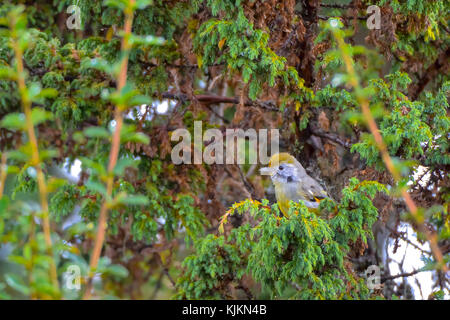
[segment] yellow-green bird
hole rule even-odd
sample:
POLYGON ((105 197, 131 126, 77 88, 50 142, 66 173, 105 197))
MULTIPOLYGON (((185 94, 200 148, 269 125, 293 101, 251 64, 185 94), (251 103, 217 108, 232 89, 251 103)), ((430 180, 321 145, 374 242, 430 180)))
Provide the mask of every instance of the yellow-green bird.
POLYGON ((318 182, 308 175, 302 165, 292 156, 288 153, 277 153, 270 158, 269 165, 270 166, 260 169, 260 173, 264 175, 270 175, 275 188, 276 197, 279 207, 283 214, 288 217, 289 205, 290 200, 297 202, 302 199, 308 208, 317 209, 321 199, 328 197, 327 193, 318 182))

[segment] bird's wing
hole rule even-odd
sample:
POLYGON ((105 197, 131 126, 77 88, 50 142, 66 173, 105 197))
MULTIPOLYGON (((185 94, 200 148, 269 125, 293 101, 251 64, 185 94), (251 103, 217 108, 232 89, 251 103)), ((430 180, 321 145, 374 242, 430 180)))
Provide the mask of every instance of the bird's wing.
POLYGON ((305 200, 309 200, 310 201, 315 202, 318 200, 328 197, 327 193, 326 192, 318 182, 309 177, 310 178, 303 179, 301 184, 300 185, 300 190, 298 190, 299 193, 304 195, 305 200))

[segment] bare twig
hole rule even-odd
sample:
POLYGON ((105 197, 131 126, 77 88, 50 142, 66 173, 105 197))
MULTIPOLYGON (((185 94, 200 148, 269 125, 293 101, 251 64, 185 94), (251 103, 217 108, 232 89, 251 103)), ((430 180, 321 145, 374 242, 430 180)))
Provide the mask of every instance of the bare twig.
POLYGON ((320 6, 326 8, 344 9, 354 8, 354 6, 352 5, 336 4, 327 4, 321 3, 320 6))
MULTIPOLYGON (((170 68, 189 69, 196 69, 200 67, 196 64, 177 64, 165 63, 160 64, 163 65, 170 68)), ((150 62, 143 61, 139 61, 143 66, 148 68, 157 67, 161 65, 150 62)), ((224 66, 224 64, 222 63, 216 63, 214 64, 208 65, 208 67, 213 67, 224 66)))
POLYGON ((419 289, 420 294, 423 300, 424 298, 421 284, 417 277, 413 278, 415 279, 415 282, 419 289))
POLYGON ((169 271, 167 267, 164 267, 163 269, 163 273, 166 275, 173 287, 174 288, 176 288, 176 284, 175 282, 169 273, 169 271))
POLYGON ((381 278, 381 282, 386 282, 386 281, 395 279, 399 278, 403 278, 412 276, 421 272, 428 271, 426 270, 419 269, 408 273, 401 273, 401 274, 385 276, 381 278))
POLYGON ((302 289, 297 283, 293 282, 291 282, 291 285, 298 291, 302 291, 302 289))
POLYGON ((0 164, 0 199, 2 198, 5 184, 7 173, 7 167, 6 165, 7 155, 5 151, 4 153, 2 153, 0 164))
POLYGON ((237 163, 236 166, 238 169, 239 174, 242 181, 244 185, 251 195, 253 200, 257 198, 256 195, 255 190, 253 186, 246 178, 243 173, 241 168, 237 163))
POLYGON ((310 126, 311 132, 315 134, 314 135, 327 139, 347 148, 351 148, 352 144, 344 140, 340 137, 338 135, 326 132, 314 126, 310 126))
MULTIPOLYGON (((198 101, 206 104, 210 104, 229 103, 236 104, 240 103, 240 99, 237 97, 228 97, 210 94, 203 94, 201 95, 194 95, 192 98, 198 101)), ((257 107, 271 111, 279 112, 280 110, 275 104, 274 102, 270 101, 261 101, 257 100, 253 101, 247 99, 244 103, 245 106, 250 106, 257 107)), ((177 94, 168 92, 162 94, 163 98, 167 99, 171 99, 185 101, 189 101, 189 97, 184 94, 177 94)))
POLYGON ((417 245, 413 243, 413 242, 403 235, 403 233, 397 231, 390 228, 386 226, 386 227, 394 236, 399 238, 415 248, 423 253, 424 253, 428 255, 432 255, 432 253, 428 251, 423 249, 417 245))
POLYGON ((241 289, 245 293, 248 300, 254 300, 254 299, 253 295, 251 291, 248 287, 243 284, 242 280, 238 283, 240 284, 236 286, 236 289, 241 289))
MULTIPOLYGON (((370 16, 356 16, 358 17, 350 16, 343 16, 339 18, 342 18, 344 20, 356 19, 361 20, 368 20, 366 19, 370 16)), ((318 15, 318 19, 326 21, 333 17, 327 16, 318 15)))
POLYGON ((229 120, 225 118, 221 115, 216 112, 211 106, 207 105, 207 108, 216 116, 223 121, 225 122, 223 123, 229 124, 230 122, 229 120))
MULTIPOLYGON (((233 181, 234 184, 240 188, 246 193, 245 196, 247 198, 252 198, 252 194, 251 193, 245 184, 244 181, 240 181, 242 182, 240 183, 236 181, 233 181)), ((229 169, 228 169, 226 165, 224 167, 224 171, 227 173, 230 178, 235 179, 233 175, 229 169)))
POLYGON ((161 272, 156 283, 155 288, 151 296, 150 300, 155 300, 159 291, 160 290, 162 286, 162 282, 164 274, 165 273, 161 272))

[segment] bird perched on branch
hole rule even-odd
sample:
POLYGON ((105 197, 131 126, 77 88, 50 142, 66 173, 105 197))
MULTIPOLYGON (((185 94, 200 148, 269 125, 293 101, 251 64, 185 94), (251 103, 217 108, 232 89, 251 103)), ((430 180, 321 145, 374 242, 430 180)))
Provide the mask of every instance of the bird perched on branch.
POLYGON ((269 162, 269 166, 259 170, 262 175, 270 175, 275 188, 275 192, 279 208, 287 218, 289 209, 289 204, 290 200, 297 202, 302 199, 308 208, 317 209, 319 205, 320 200, 328 197, 327 193, 318 182, 308 175, 302 165, 292 156, 288 153, 279 153, 272 156, 269 162))

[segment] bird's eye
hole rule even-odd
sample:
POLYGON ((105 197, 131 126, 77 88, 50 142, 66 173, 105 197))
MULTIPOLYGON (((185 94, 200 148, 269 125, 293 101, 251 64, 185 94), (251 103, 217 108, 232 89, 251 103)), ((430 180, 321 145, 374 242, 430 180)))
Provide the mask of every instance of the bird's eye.
POLYGON ((283 170, 285 168, 283 166, 279 166, 279 170, 283 170))

